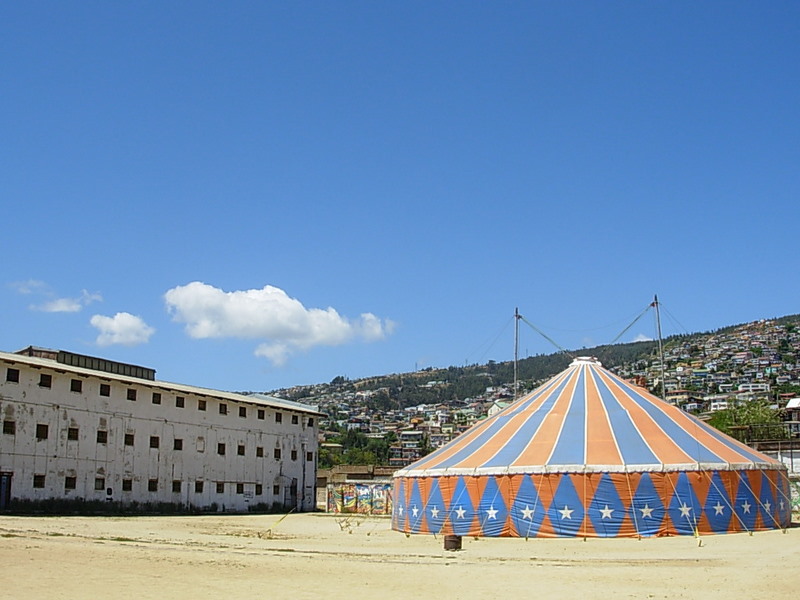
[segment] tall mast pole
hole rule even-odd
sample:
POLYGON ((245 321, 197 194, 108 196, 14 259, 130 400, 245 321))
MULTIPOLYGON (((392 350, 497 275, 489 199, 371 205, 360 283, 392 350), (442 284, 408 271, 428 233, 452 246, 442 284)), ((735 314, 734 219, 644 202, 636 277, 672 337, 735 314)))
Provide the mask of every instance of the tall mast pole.
POLYGON ((519 321, 520 317, 518 307, 515 307, 515 335, 514 358, 514 382, 513 397, 516 401, 518 394, 518 359, 519 337, 519 321))
POLYGON ((653 306, 656 312, 657 331, 658 337, 658 343, 660 367, 661 389, 661 399, 665 401, 665 375, 664 358, 662 342, 662 336, 659 305, 657 295, 654 295, 654 299, 653 306))

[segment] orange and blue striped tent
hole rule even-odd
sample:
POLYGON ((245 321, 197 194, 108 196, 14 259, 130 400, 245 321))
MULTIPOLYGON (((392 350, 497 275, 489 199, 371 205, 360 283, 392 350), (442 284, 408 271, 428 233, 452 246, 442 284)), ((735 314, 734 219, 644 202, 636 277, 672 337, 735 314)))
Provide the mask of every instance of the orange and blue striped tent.
POLYGON ((743 444, 603 368, 594 358, 578 358, 562 373, 426 457, 394 473, 392 529, 407 533, 499 537, 627 537, 706 534, 788 528, 791 517, 788 476, 784 464, 743 444))

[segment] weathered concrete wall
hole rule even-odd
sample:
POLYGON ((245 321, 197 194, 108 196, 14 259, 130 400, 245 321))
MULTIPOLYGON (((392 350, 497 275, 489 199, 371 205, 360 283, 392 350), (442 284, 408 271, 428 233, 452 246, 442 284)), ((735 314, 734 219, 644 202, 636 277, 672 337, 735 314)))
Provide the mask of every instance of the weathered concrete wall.
POLYGON ((50 360, 0 353, 0 417, 4 423, 0 439, 0 472, 11 473, 11 499, 77 498, 128 502, 170 502, 208 508, 213 503, 228 510, 246 510, 251 503, 280 504, 299 510, 314 510, 318 420, 316 412, 274 404, 248 396, 122 376, 71 367, 50 360))

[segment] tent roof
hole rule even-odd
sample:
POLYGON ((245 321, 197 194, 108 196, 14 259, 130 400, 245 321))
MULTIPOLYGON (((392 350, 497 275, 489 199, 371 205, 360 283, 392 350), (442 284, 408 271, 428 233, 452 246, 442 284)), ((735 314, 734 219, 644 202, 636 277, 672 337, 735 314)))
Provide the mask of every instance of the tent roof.
POLYGON ((583 357, 577 359, 563 372, 493 416, 483 421, 432 454, 395 473, 396 477, 463 475, 498 475, 515 473, 680 471, 782 468, 781 463, 739 442, 603 368, 597 359, 583 357))

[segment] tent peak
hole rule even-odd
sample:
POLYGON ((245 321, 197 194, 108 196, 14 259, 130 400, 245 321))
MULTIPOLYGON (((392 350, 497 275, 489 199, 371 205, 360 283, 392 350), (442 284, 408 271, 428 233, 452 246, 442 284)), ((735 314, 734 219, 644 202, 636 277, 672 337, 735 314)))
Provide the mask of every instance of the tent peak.
POLYGON ((569 366, 571 367, 578 366, 588 364, 594 364, 592 365, 602 366, 601 362, 595 357, 587 356, 580 356, 575 358, 569 366))

